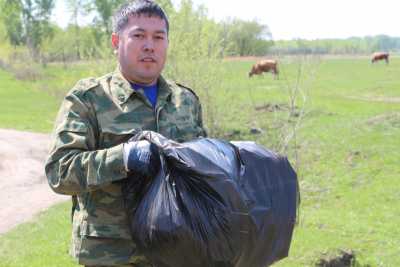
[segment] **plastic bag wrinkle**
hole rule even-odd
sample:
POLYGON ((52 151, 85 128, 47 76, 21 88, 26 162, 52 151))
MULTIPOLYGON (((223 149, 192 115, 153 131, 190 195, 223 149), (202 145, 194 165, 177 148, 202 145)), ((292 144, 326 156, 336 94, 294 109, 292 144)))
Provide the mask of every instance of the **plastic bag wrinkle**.
POLYGON ((227 142, 223 140, 203 138, 184 143, 177 143, 153 132, 143 132, 134 137, 138 139, 146 139, 155 144, 160 151, 162 166, 160 172, 152 179, 141 177, 129 177, 123 186, 123 194, 131 229, 132 236, 140 251, 158 267, 195 267, 199 266, 222 267, 263 267, 287 256, 297 215, 298 191, 297 176, 287 159, 252 142, 227 142))

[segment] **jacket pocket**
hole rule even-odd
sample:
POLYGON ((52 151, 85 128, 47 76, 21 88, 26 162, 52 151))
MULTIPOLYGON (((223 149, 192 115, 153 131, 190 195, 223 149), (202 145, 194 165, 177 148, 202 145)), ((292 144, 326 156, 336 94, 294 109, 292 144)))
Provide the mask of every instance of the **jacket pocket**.
POLYGON ((83 222, 81 226, 81 235, 77 241, 78 246, 75 246, 75 253, 72 255, 78 260, 79 264, 92 266, 103 265, 124 265, 132 262, 132 257, 137 254, 136 245, 130 238, 129 232, 127 228, 121 225, 107 225, 88 223, 83 222))
POLYGON ((91 223, 83 222, 81 226, 81 231, 80 235, 83 236, 94 237, 107 238, 126 239, 130 240, 131 239, 130 232, 128 225, 119 225, 103 224, 91 223))
POLYGON ((132 125, 132 128, 126 128, 110 127, 103 129, 102 130, 100 134, 100 148, 108 148, 122 143, 127 141, 133 136, 138 133, 142 129, 137 125, 132 125))

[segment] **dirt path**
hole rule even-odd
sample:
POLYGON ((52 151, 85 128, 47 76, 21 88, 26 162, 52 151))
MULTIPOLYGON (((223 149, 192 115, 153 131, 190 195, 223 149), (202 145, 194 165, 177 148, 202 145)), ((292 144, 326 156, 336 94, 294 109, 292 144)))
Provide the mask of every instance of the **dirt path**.
POLYGON ((32 219, 34 215, 41 211, 58 202, 68 200, 69 197, 56 194, 51 190, 47 183, 44 172, 44 162, 47 154, 49 139, 49 135, 11 130, 0 129, 0 209, 0 234, 4 233, 18 224, 32 219))

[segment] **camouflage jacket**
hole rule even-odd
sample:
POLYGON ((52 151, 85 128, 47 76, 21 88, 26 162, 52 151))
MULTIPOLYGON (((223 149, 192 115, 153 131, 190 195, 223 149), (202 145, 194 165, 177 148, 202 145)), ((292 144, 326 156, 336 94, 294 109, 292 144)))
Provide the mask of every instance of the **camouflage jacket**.
POLYGON ((123 205, 120 183, 112 183, 126 178, 127 173, 124 167, 122 144, 140 130, 149 130, 156 131, 169 138, 180 142, 206 135, 202 122, 201 107, 197 97, 192 91, 178 84, 168 81, 161 77, 158 80, 159 91, 156 107, 154 109, 142 90, 133 90, 127 80, 123 78, 119 70, 101 77, 80 80, 66 96, 61 106, 55 125, 52 143, 45 169, 50 187, 57 193, 71 195, 73 203, 73 235, 71 254, 83 265, 112 264, 125 264, 140 261, 141 257, 136 254, 135 246, 130 237, 127 219, 123 205))

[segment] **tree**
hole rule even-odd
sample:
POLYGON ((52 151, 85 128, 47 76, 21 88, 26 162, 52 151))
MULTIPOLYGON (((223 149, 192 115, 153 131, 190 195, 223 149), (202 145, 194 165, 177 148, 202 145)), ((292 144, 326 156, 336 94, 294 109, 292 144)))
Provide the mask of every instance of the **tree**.
POLYGON ((227 20, 221 24, 222 32, 224 36, 225 42, 231 43, 231 48, 233 53, 240 56, 251 55, 265 55, 272 44, 272 36, 269 29, 267 25, 260 24, 256 20, 250 21, 246 21, 238 19, 234 19, 232 20, 227 20))
POLYGON ((111 18, 115 9, 123 3, 127 1, 123 0, 94 0, 92 4, 93 4, 93 9, 97 12, 98 16, 95 19, 95 25, 96 25, 104 31, 107 35, 108 37, 111 33, 111 18))
POLYGON ((220 89, 221 78, 225 70, 221 63, 221 52, 222 50, 218 24, 207 18, 207 11, 204 6, 194 7, 192 0, 182 0, 178 10, 174 11, 168 11, 168 14, 171 26, 169 38, 171 40, 168 55, 168 63, 164 71, 166 77, 176 80, 190 87, 196 88, 196 92, 203 104, 203 111, 205 124, 209 126, 209 135, 216 136, 218 131, 222 131, 220 126, 225 116, 220 112, 221 107, 217 106, 213 91, 220 89))
POLYGON ((90 4, 89 0, 67 0, 67 2, 69 9, 71 13, 71 21, 73 25, 74 31, 74 44, 76 53, 76 57, 79 61, 81 58, 81 47, 80 49, 81 38, 79 22, 79 17, 87 14, 89 10, 89 4, 90 4))
POLYGON ((12 45, 26 44, 33 59, 38 59, 40 52, 39 50, 43 40, 51 36, 51 30, 52 28, 49 21, 56 0, 4 0, 2 7, 2 17, 6 20, 7 35, 12 45))
POLYGON ((22 16, 23 22, 26 38, 26 44, 31 52, 31 56, 36 60, 40 55, 40 47, 44 39, 51 36, 52 32, 49 20, 50 20, 51 13, 54 7, 55 0, 19 0, 22 8, 22 16))
POLYGON ((1 10, 0 17, 2 22, 5 28, 6 33, 6 37, 7 37, 11 45, 15 47, 24 43, 23 28, 21 17, 21 7, 19 1, 5 0, 0 3, 1 10))

